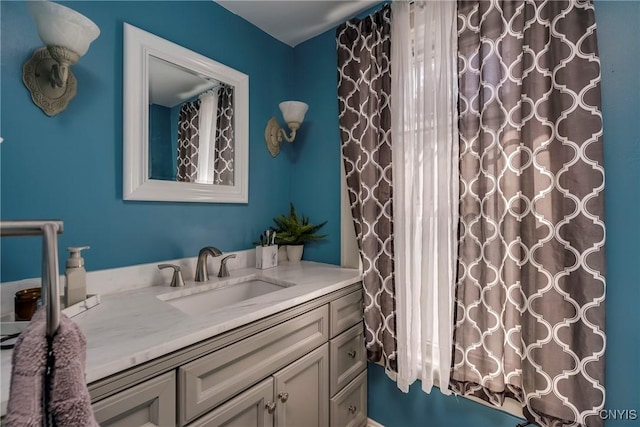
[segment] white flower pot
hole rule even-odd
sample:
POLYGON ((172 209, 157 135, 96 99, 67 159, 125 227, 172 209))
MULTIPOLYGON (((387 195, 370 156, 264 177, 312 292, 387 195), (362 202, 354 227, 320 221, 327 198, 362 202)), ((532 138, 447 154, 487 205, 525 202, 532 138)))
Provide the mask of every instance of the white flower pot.
POLYGON ((286 261, 288 260, 287 255, 286 246, 280 246, 278 250, 278 261, 281 262, 286 261))
POLYGON ((303 254, 303 250, 304 246, 302 245, 286 245, 286 249, 288 260, 293 263, 300 262, 301 259, 303 254))

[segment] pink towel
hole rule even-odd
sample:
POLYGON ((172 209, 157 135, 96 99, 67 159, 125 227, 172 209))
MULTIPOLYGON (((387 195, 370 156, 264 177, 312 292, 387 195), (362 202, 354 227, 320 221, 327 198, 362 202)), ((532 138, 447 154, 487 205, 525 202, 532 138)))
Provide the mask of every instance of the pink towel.
MULTIPOLYGON (((52 346, 55 359, 52 379, 50 406, 53 419, 57 427, 98 426, 93 414, 90 398, 85 379, 86 340, 79 327, 62 313, 59 328, 54 337, 52 346)), ((12 370, 9 399, 6 416, 4 421, 6 426, 29 427, 42 427, 44 412, 42 405, 43 384, 46 366, 47 339, 46 334, 46 307, 41 307, 34 315, 30 323, 17 340, 12 356, 12 370)))

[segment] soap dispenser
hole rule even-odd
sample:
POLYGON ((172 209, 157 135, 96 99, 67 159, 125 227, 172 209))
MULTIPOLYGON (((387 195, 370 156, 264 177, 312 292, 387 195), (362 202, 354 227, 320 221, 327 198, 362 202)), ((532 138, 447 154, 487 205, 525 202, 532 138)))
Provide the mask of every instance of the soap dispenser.
POLYGON ((86 271, 84 265, 84 260, 81 256, 81 250, 89 249, 88 245, 83 247, 71 247, 67 248, 70 254, 66 262, 66 270, 65 274, 66 278, 65 297, 65 306, 68 307, 86 299, 86 271))

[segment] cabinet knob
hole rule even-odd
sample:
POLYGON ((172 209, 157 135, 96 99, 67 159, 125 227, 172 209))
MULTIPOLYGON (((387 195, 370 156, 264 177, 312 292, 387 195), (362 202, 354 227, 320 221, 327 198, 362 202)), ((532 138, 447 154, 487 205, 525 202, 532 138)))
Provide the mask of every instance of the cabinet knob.
POLYGON ((270 402, 266 403, 265 407, 267 410, 269 414, 273 414, 275 411, 276 407, 276 403, 274 402, 270 402))
POLYGON ((357 407, 353 405, 351 405, 348 407, 348 411, 352 414, 355 414, 357 410, 357 407))
POLYGON ((347 353, 351 358, 355 358, 357 353, 355 349, 354 351, 353 349, 347 353))
POLYGON ((282 403, 284 403, 288 400, 289 396, 289 393, 285 392, 280 392, 278 395, 278 396, 282 403))

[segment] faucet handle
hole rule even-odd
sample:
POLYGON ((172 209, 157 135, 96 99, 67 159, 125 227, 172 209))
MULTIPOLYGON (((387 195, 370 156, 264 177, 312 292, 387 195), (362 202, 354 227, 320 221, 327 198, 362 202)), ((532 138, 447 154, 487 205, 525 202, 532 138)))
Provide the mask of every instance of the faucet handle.
POLYGON ((185 286, 180 266, 172 264, 159 264, 158 267, 160 269, 169 268, 173 268, 174 270, 170 286, 173 287, 181 287, 185 286))
POLYGON ((236 254, 232 254, 222 258, 218 275, 219 278, 229 277, 229 272, 226 264, 228 259, 232 258, 236 258, 236 254))

